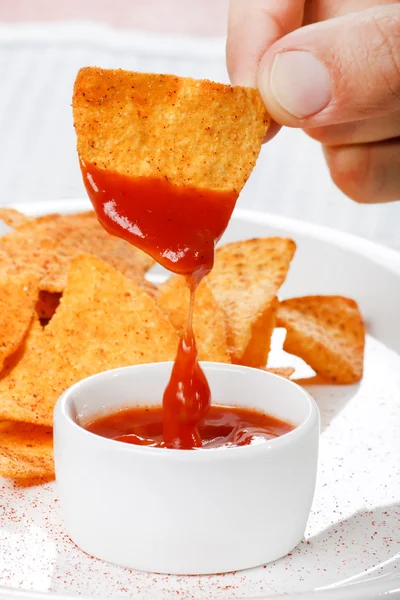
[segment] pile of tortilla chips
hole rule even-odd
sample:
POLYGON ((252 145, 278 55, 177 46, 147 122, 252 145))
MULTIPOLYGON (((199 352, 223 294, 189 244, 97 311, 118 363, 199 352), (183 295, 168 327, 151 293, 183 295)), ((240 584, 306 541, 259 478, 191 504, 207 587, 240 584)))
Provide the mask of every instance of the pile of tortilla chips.
MULTIPOLYGON (((182 277, 173 276, 157 287, 145 280, 145 273, 153 263, 148 257, 104 232, 98 224, 93 213, 26 218, 12 211, 9 222, 16 228, 0 239, 0 362, 0 475, 13 478, 19 486, 53 478, 52 437, 52 414, 55 403, 65 389, 82 378, 115 367, 174 359, 179 337, 185 327, 190 296, 182 277)), ((201 284, 196 299, 194 321, 200 359, 240 364, 258 368, 266 368, 273 327, 284 327, 287 331, 284 349, 302 358, 319 374, 332 383, 353 383, 362 377, 364 344, 364 324, 355 301, 336 296, 296 298, 278 303, 277 294, 287 275, 295 250, 294 241, 281 238, 267 238, 243 241, 226 245, 217 250, 214 270, 201 284)), ((270 370, 280 376, 291 377, 294 369, 284 367, 270 370)), ((7 222, 7 211, 3 209, 2 218, 7 222)))

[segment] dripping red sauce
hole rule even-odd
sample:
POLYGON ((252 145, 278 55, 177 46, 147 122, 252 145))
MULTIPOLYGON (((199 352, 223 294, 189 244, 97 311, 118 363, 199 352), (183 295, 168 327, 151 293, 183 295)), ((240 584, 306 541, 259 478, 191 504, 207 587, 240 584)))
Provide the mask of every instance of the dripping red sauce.
POLYGON ((226 229, 237 199, 238 194, 229 192, 200 190, 195 188, 178 187, 165 180, 144 177, 134 178, 99 169, 96 165, 80 163, 86 189, 100 223, 110 234, 124 239, 152 256, 156 261, 170 271, 199 279, 206 275, 213 267, 215 246, 226 229))
MULTIPOLYGON (((212 405, 206 415, 197 424, 197 432, 201 439, 203 448, 231 447, 251 445, 278 437, 292 430, 293 426, 257 410, 240 407, 212 405)), ((127 408, 96 418, 85 426, 88 431, 110 439, 138 445, 161 448, 166 446, 164 439, 163 426, 164 412, 162 406, 127 408)))
POLYGON ((192 323, 194 300, 197 286, 213 267, 215 247, 227 226, 238 196, 237 192, 210 191, 176 186, 165 180, 142 177, 134 178, 100 169, 95 164, 84 164, 81 160, 81 168, 86 189, 96 212, 98 220, 109 233, 122 238, 148 253, 159 263, 171 271, 185 276, 191 293, 190 307, 186 331, 179 343, 176 358, 169 382, 163 396, 163 442, 167 448, 191 449, 201 447, 204 433, 199 427, 209 412, 211 404, 211 393, 205 376, 199 364, 192 323))

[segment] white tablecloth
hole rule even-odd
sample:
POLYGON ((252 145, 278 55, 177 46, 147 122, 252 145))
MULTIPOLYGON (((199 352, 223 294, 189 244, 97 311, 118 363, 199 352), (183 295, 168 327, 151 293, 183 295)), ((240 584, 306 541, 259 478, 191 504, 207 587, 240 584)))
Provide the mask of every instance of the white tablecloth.
MULTIPOLYGON (((0 157, 1 161, 0 204, 5 205, 26 201, 32 202, 81 197, 84 193, 75 150, 75 134, 72 126, 71 105, 72 86, 77 70, 86 64, 145 71, 166 72, 228 82, 225 64, 224 39, 163 37, 125 30, 116 30, 99 24, 81 23, 48 24, 0 25, 0 157)), ((364 206, 355 204, 338 191, 330 179, 319 145, 299 131, 286 129, 264 147, 257 165, 239 200, 240 206, 308 220, 362 235, 400 249, 400 204, 364 206)))

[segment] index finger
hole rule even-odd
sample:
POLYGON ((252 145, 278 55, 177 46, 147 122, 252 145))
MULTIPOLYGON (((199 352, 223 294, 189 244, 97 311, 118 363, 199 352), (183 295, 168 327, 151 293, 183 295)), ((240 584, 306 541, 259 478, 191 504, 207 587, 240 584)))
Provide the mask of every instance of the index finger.
POLYGON ((273 43, 288 33, 301 26, 303 18, 305 0, 230 0, 228 19, 228 30, 226 52, 227 65, 230 78, 233 84, 256 87, 256 73, 259 62, 262 56, 273 43))

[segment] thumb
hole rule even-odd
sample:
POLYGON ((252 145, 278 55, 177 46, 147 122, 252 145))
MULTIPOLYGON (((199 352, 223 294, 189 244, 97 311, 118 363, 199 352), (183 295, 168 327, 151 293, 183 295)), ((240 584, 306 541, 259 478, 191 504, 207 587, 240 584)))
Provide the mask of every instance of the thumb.
POLYGON ((287 35, 271 46, 260 61, 257 76, 257 84, 266 107, 274 120, 281 124, 296 127, 317 127, 375 117, 400 109, 400 4, 390 4, 336 18, 301 28, 287 35))

